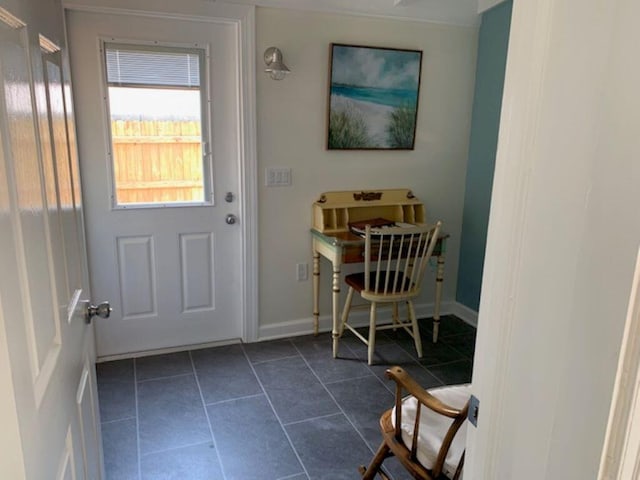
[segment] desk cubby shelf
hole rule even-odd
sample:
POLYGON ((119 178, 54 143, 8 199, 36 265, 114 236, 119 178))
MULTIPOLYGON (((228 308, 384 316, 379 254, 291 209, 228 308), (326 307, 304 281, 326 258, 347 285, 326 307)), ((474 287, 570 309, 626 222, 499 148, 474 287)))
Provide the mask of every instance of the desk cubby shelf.
POLYGON ((348 191, 326 192, 321 195, 318 201, 313 203, 313 228, 325 234, 344 232, 349 231, 349 223, 374 218, 383 218, 397 222, 414 223, 418 224, 425 223, 425 208, 423 203, 413 196, 412 192, 407 189, 389 189, 387 190, 365 191, 348 191))

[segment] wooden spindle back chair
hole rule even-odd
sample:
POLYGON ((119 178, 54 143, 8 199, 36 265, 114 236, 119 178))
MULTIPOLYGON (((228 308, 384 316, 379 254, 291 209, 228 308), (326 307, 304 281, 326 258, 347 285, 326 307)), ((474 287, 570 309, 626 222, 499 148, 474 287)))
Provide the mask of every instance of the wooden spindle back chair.
POLYGON ((345 327, 351 331, 368 346, 368 363, 372 364, 375 345, 375 331, 380 330, 402 327, 413 337, 418 356, 422 358, 422 344, 412 299, 419 295, 424 276, 440 232, 441 221, 434 225, 418 225, 410 227, 389 227, 373 228, 367 225, 365 232, 364 272, 347 275, 345 281, 349 287, 340 325, 339 336, 343 334, 345 327), (362 298, 370 302, 369 337, 365 338, 348 322, 353 296, 357 290, 362 298), (377 326, 376 320, 378 304, 393 304, 392 324, 377 326), (407 302, 408 321, 400 321, 398 314, 398 302, 407 302))

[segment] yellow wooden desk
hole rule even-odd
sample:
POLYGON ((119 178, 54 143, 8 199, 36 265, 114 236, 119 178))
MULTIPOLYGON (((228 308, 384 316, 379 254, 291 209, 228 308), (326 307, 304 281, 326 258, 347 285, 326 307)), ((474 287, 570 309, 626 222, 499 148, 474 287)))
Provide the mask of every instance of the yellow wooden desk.
MULTIPOLYGON (((349 232, 348 223, 374 218, 385 218, 395 222, 416 223, 425 223, 424 205, 414 197, 409 189, 393 189, 395 190, 326 192, 313 204, 313 226, 311 230, 313 262, 313 299, 314 333, 318 334, 319 316, 320 256, 328 259, 332 266, 332 336, 336 339, 339 329, 340 307, 340 274, 342 264, 362 263, 364 247, 364 238, 349 232)), ((433 328, 433 342, 437 342, 440 322, 440 308, 443 281, 447 234, 441 234, 432 255, 437 258, 437 264, 433 328)))

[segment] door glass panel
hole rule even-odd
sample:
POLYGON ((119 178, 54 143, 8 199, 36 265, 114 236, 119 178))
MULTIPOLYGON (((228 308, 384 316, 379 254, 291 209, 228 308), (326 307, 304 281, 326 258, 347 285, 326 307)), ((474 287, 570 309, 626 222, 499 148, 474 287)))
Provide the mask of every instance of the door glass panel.
POLYGON ((160 46, 147 46, 106 43, 104 48, 109 118, 112 146, 111 152, 115 206, 170 205, 204 203, 210 196, 210 184, 206 182, 208 166, 204 161, 207 152, 205 139, 207 135, 206 112, 205 50, 160 46))

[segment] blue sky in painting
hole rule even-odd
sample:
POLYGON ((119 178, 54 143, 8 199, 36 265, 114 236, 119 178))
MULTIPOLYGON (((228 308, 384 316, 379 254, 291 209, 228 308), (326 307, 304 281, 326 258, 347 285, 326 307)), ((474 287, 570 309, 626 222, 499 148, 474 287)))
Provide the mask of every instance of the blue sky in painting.
POLYGON ((419 77, 420 63, 420 53, 412 52, 334 45, 333 50, 332 73, 332 84, 342 84, 361 87, 406 89, 417 90, 419 77))

